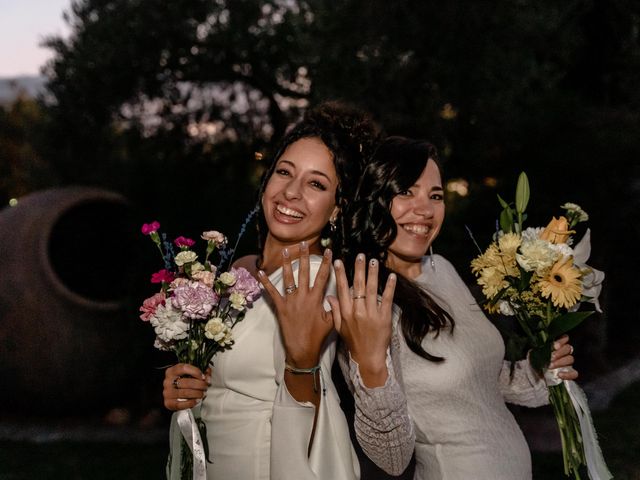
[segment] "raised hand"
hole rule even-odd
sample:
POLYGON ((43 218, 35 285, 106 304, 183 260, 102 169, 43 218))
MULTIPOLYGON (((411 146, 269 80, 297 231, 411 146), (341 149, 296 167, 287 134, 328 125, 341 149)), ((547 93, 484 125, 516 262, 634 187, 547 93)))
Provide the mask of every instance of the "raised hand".
POLYGON ((165 370, 165 377, 163 383, 163 394, 164 404, 166 408, 173 411, 191 408, 195 406, 204 398, 207 389, 210 383, 210 368, 204 374, 195 366, 183 363, 179 363, 170 367, 165 370))
POLYGON ((334 323, 336 329, 344 341, 354 361, 358 362, 361 377, 367 387, 383 386, 387 378, 386 353, 392 336, 392 309, 396 280, 395 274, 389 274, 380 302, 378 298, 378 284, 379 262, 375 259, 368 261, 368 276, 365 272, 367 259, 360 253, 356 258, 352 291, 350 290, 343 263, 338 260, 334 263, 336 277, 338 298, 332 297, 328 298, 332 308, 334 323))
POLYGON ((310 284, 310 272, 309 249, 306 242, 301 242, 300 249, 298 280, 298 286, 295 282, 289 250, 285 249, 282 253, 284 294, 282 296, 263 271, 258 274, 260 280, 273 302, 280 327, 284 344, 287 364, 296 368, 311 368, 318 365, 322 346, 326 338, 333 328, 333 321, 330 312, 326 312, 323 306, 326 286, 330 275, 331 265, 331 250, 326 250, 312 288, 310 284))
POLYGON ((558 373, 558 377, 564 380, 575 380, 578 376, 578 372, 572 367, 574 363, 573 348, 569 343, 569 339, 568 335, 563 335, 553 343, 554 350, 551 355, 551 361, 548 368, 550 369, 563 368, 558 373))

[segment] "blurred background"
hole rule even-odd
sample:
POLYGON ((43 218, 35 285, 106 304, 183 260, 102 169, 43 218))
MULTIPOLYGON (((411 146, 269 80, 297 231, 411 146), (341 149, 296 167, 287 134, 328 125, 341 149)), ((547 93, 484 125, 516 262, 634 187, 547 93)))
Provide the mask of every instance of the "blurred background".
MULTIPOLYGON (((167 446, 168 414, 162 410, 161 380, 171 357, 154 350, 152 327, 138 319, 140 302, 155 292, 148 276, 162 266, 153 245, 139 233, 142 222, 158 220, 169 235, 198 237, 202 230, 218 229, 233 239, 255 202, 255 190, 278 140, 308 107, 328 99, 343 99, 369 110, 388 133, 431 139, 445 161, 448 221, 433 249, 451 259, 469 283, 468 263, 477 253, 467 227, 482 246, 489 242, 499 210, 496 194, 512 199, 518 173, 525 169, 532 187, 528 225, 545 225, 565 201, 577 203, 589 213, 592 241, 591 265, 607 273, 601 303, 605 314, 592 316, 572 334, 582 383, 590 399, 605 456, 616 479, 640 479, 640 316, 637 302, 640 227, 640 4, 635 0, 496 0, 491 2, 455 0, 171 0, 0 0, 0 386, 0 479, 45 478, 162 478, 167 446)), ((534 451, 534 479, 563 478, 559 444, 549 409, 514 410, 534 451)), ((251 227, 240 243, 240 254, 253 251, 256 237, 251 227)))

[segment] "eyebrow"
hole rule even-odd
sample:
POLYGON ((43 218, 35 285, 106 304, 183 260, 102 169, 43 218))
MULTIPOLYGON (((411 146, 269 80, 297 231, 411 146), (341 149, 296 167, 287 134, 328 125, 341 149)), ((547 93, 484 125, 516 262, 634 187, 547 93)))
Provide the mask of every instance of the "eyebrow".
MULTIPOLYGON (((328 175, 321 171, 317 170, 312 170, 311 172, 312 174, 316 174, 325 177, 331 184, 332 180, 328 175)), ((286 163, 288 164, 295 169, 296 168, 295 164, 291 161, 284 159, 278 160, 278 164, 282 163, 286 163)))
MULTIPOLYGON (((444 189, 442 186, 438 185, 435 185, 431 187, 430 192, 436 191, 441 190, 439 191, 444 191, 444 189)), ((412 186, 413 187, 419 186, 418 187, 420 186, 417 183, 412 186)))

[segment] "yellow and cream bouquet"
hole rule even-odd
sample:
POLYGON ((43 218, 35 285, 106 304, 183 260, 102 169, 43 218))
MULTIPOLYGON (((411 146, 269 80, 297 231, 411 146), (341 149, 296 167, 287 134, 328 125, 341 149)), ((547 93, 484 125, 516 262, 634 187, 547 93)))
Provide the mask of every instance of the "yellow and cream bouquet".
POLYGON ((575 382, 559 380, 556 370, 547 370, 554 340, 577 326, 591 314, 593 310, 579 311, 581 304, 587 302, 594 303, 596 311, 601 311, 598 299, 604 274, 586 264, 590 254, 590 233, 588 229, 580 241, 574 244, 575 225, 588 220, 588 215, 576 204, 566 203, 561 207, 565 212, 563 216, 553 217, 546 227, 524 227, 530 192, 527 176, 523 171, 518 180, 514 203, 509 203, 498 196, 502 209, 499 219, 500 228, 488 248, 471 262, 471 267, 486 300, 483 306, 488 312, 512 316, 517 320, 518 332, 508 341, 527 351, 531 364, 545 379, 548 386, 549 396, 559 427, 562 444, 565 475, 580 479, 580 467, 586 465, 591 480, 612 478, 603 459, 592 423, 585 395, 575 382))

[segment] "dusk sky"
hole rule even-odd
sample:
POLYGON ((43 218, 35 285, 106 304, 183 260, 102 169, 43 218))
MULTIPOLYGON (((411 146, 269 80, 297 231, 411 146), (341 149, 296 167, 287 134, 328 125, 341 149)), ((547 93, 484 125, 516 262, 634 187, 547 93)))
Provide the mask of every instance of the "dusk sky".
POLYGON ((13 77, 23 75, 38 75, 40 68, 51 56, 51 50, 39 46, 40 42, 49 35, 67 35, 68 29, 62 18, 63 11, 69 9, 72 0, 0 0, 0 78, 13 77))

